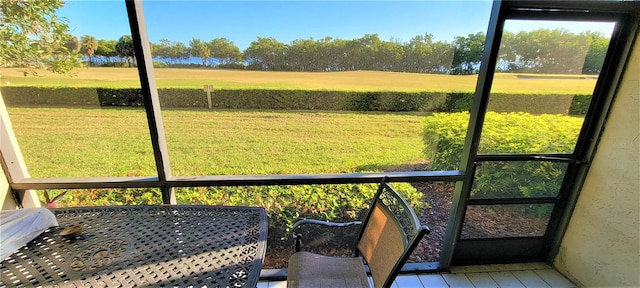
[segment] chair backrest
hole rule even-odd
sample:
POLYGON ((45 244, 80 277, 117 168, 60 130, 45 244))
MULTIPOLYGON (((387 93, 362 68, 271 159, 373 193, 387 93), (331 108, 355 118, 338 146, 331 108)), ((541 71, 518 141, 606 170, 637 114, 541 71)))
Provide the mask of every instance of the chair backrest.
POLYGON ((427 226, 420 225, 418 218, 414 211, 409 205, 384 179, 379 187, 368 214, 363 223, 357 246, 358 250, 369 266, 375 287, 390 287, 397 275, 415 247, 429 230, 427 226))

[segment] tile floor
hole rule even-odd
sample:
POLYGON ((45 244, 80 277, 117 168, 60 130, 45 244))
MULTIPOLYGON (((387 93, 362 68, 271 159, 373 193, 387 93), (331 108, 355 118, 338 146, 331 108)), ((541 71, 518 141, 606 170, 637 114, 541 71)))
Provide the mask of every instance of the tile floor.
MULTIPOLYGON (((473 266, 452 267, 450 273, 410 274, 402 274, 397 277, 394 286, 398 288, 447 287, 518 287, 524 288, 537 287, 567 288, 578 287, 550 266, 544 263, 524 263, 522 264, 504 264, 473 266)), ((257 287, 260 288, 286 288, 286 281, 261 281, 257 287)))

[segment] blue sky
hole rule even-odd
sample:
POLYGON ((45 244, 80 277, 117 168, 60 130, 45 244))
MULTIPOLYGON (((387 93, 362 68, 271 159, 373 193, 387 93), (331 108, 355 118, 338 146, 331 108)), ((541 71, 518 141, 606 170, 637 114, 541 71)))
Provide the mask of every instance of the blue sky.
MULTIPOLYGON (((471 33, 486 32, 492 2, 483 0, 444 1, 182 1, 152 0, 144 2, 144 12, 151 42, 157 42, 162 38, 182 42, 187 45, 193 37, 208 41, 215 38, 224 37, 232 41, 243 51, 257 37, 273 37, 283 43, 288 43, 296 39, 318 39, 327 36, 344 39, 360 38, 365 34, 377 33, 382 40, 397 39, 404 43, 414 36, 429 33, 434 35, 435 40, 451 42, 455 36, 465 36, 471 33)), ((130 34, 124 1, 69 0, 59 11, 59 16, 67 18, 72 34, 79 37, 86 34, 91 35, 99 39, 110 39, 117 40, 121 35, 130 34)), ((568 30, 586 30, 585 24, 569 24, 568 30)), ((514 30, 526 30, 529 26, 525 23, 512 26, 514 30)), ((608 29, 599 27, 590 27, 591 30, 608 29)))
MULTIPOLYGON (((187 44, 193 37, 208 41, 214 38, 224 37, 232 41, 243 50, 258 36, 265 37, 273 37, 286 44, 295 39, 322 38, 329 36, 334 38, 349 39, 359 38, 366 34, 378 33, 383 40, 398 39, 404 42, 417 35, 431 32, 436 40, 452 41, 453 37, 482 31, 486 31, 491 5, 490 1, 377 1, 373 2, 319 1, 162 1, 154 0, 144 2, 144 12, 151 42, 157 42, 161 37, 187 44)), ((100 39, 116 39, 125 34, 130 34, 123 1, 88 1, 70 0, 59 11, 59 15, 68 19, 72 33, 78 37, 87 34, 100 39)))

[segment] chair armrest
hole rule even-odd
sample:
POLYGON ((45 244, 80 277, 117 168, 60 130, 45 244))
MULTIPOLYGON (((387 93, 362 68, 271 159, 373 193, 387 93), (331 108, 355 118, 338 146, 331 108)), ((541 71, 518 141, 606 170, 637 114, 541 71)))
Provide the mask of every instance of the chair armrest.
POLYGON ((341 223, 325 221, 318 220, 312 219, 304 219, 297 221, 294 225, 292 229, 293 233, 293 237, 295 245, 295 252, 300 252, 301 248, 302 234, 300 233, 295 233, 296 228, 302 225, 307 224, 312 224, 325 226, 332 227, 346 227, 356 225, 361 225, 362 223, 361 221, 345 222, 341 223))

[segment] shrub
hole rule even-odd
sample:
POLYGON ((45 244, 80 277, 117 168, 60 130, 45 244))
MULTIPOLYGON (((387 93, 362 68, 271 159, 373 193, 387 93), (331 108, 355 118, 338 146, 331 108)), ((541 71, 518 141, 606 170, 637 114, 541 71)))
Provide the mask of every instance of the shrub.
POLYGON ((243 70, 245 69, 245 65, 242 63, 229 63, 225 64, 220 64, 216 66, 219 69, 228 69, 239 70, 243 70))
POLYGON ((541 115, 533 115, 526 113, 499 113, 489 112, 486 116, 479 153, 490 154, 547 153, 572 153, 576 143, 582 124, 583 120, 572 116, 554 115, 545 114, 541 115))
POLYGON ((427 159, 431 160, 430 169, 435 170, 455 170, 459 168, 460 158, 464 144, 466 135, 469 118, 469 114, 465 112, 459 113, 435 113, 430 116, 423 119, 424 125, 423 140, 425 147, 423 151, 427 159))
MULTIPOLYGON (((178 188, 176 192, 177 202, 182 203, 217 205, 256 206, 263 207, 267 210, 270 231, 278 235, 288 235, 290 229, 297 220, 308 218, 335 221, 353 221, 362 219, 377 189, 378 184, 342 184, 340 185, 303 185, 281 186, 253 186, 231 187, 212 187, 178 188)), ((410 185, 405 183, 394 183, 393 185, 415 208, 417 212, 429 206, 421 200, 423 195, 410 185)))
POLYGON ((155 188, 98 188, 94 189, 70 190, 43 190, 39 195, 41 203, 46 204, 50 207, 69 207, 123 205, 143 205, 162 204, 162 195, 159 189, 155 188), (44 193, 49 193, 51 199, 58 195, 64 195, 52 203, 46 203, 44 193))
POLYGON ((126 62, 116 61, 114 62, 108 61, 98 65, 101 67, 129 67, 127 63, 126 62))
POLYGON ((476 178, 474 182, 474 187, 472 191, 472 196, 477 198, 512 197, 553 197, 559 191, 567 165, 566 163, 538 161, 521 161, 509 162, 497 161, 495 162, 483 162, 476 169, 476 178))
MULTIPOLYGON (((525 113, 502 113, 488 112, 486 118, 479 149, 479 154, 572 153, 582 125, 582 119, 570 116, 554 115, 533 115, 525 113)), ((536 161, 514 162, 488 162, 477 168, 471 196, 481 198, 554 196, 558 192, 567 164, 536 161)), ((453 113, 449 114, 437 113, 425 118, 423 139, 425 144, 425 154, 431 161, 431 170, 458 169, 469 119, 469 113, 453 113)))
POLYGON ((156 68, 167 68, 168 66, 169 65, 165 62, 159 61, 153 61, 153 67, 156 68))
MULTIPOLYGON (((343 184, 339 185, 302 185, 280 186, 198 187, 176 188, 177 203, 209 205, 257 206, 266 208, 269 221, 269 234, 287 236, 290 229, 296 221, 305 218, 312 218, 321 220, 344 221, 362 220, 367 209, 377 189, 378 184, 343 184)), ((158 188, 130 188, 128 189, 101 189, 71 190, 58 201, 59 206, 126 205, 151 204, 160 204, 162 198, 158 188)), ((421 193, 407 183, 393 183, 393 187, 405 197, 415 208, 417 213, 428 207, 428 203, 423 202, 421 193)))
POLYGON ((202 66, 202 64, 192 63, 176 63, 172 64, 168 64, 168 67, 171 68, 179 68, 198 69, 204 69, 208 67, 209 66, 202 66))

